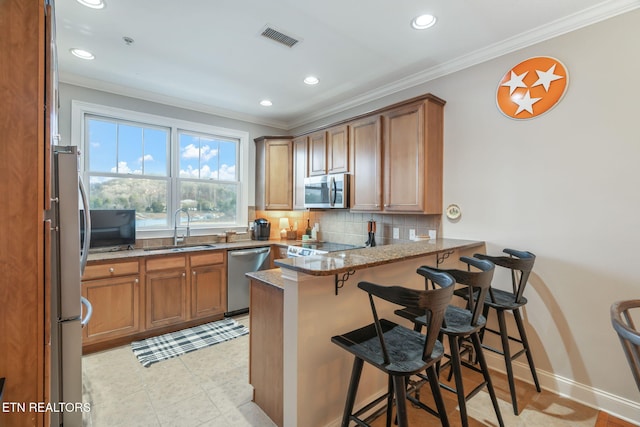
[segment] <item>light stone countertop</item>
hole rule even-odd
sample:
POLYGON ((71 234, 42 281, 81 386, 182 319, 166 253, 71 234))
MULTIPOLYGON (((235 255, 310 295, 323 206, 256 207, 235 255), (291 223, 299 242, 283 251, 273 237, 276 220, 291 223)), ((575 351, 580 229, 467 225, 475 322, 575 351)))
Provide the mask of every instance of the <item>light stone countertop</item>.
POLYGON ((97 252, 89 252, 88 261, 94 261, 111 260, 115 259, 120 260, 130 258, 143 257, 172 254, 177 255, 202 251, 210 251, 244 249, 268 246, 277 245, 287 247, 285 246, 296 244, 296 242, 276 239, 262 241, 256 240, 247 240, 227 243, 227 242, 212 243, 204 242, 194 243, 186 245, 180 245, 176 247, 139 248, 128 250, 124 250, 97 252))
POLYGON ((438 239, 433 240, 381 246, 370 248, 356 249, 306 257, 300 257, 276 260, 275 262, 280 268, 247 273, 248 277, 280 288, 284 288, 284 281, 282 277, 282 269, 289 269, 316 276, 333 275, 352 270, 356 270, 431 255, 445 255, 459 249, 467 249, 477 247, 480 252, 485 243, 481 241, 475 241, 452 239, 438 239))
POLYGON ((480 251, 485 242, 454 239, 438 239, 389 245, 335 252, 331 252, 327 254, 275 260, 275 264, 280 267, 293 270, 311 275, 319 276, 339 274, 347 271, 356 270, 425 256, 442 254, 460 249, 472 248, 477 246, 480 251))

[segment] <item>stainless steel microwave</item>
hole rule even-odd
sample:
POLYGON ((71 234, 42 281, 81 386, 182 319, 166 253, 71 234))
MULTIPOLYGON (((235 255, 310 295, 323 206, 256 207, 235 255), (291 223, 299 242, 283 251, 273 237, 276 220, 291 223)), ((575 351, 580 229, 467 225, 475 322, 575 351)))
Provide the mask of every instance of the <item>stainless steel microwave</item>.
POLYGON ((304 183, 304 208, 311 208, 330 209, 339 208, 348 208, 349 202, 348 187, 349 189, 349 174, 332 174, 328 175, 314 176, 305 178, 304 183))

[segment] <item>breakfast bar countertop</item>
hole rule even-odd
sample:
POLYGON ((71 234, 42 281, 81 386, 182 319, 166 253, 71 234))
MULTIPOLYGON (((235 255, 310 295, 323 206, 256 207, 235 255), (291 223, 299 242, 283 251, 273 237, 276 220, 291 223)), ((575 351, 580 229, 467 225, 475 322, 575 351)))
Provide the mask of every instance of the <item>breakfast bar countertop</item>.
POLYGON ((431 255, 436 255, 446 258, 456 250, 476 247, 480 250, 485 242, 444 238, 440 239, 396 244, 328 253, 328 254, 281 259, 275 260, 275 264, 280 267, 315 276, 321 276, 332 275, 350 271, 431 255))

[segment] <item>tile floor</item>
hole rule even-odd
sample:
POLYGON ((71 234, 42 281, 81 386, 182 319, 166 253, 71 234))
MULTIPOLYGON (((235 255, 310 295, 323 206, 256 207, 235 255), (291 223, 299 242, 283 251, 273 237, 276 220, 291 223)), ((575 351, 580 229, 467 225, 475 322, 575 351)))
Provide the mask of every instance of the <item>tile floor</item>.
MULTIPOLYGON (((252 389, 248 382, 248 361, 249 339, 246 335, 235 339, 151 365, 146 369, 139 363, 128 345, 102 352, 91 354, 83 357, 83 384, 84 402, 91 403, 91 411, 85 414, 84 425, 90 427, 148 427, 157 426, 194 427, 198 426, 217 427, 272 427, 276 425, 251 401, 252 389)), ((249 327, 249 316, 235 318, 241 323, 249 327)))
MULTIPOLYGON (((84 401, 91 403, 91 411, 85 416, 85 425, 91 427, 175 426, 180 427, 200 426, 215 427, 273 427, 271 420, 251 401, 252 389, 248 382, 248 362, 249 340, 248 335, 143 368, 137 360, 128 345, 103 352, 88 355, 83 358, 84 388, 84 401)), ((505 426, 594 427, 599 411, 545 391, 537 394, 532 385, 521 383, 517 386, 521 415, 513 415, 506 378, 498 373, 492 375, 505 426)), ((497 421, 487 393, 482 391, 468 402, 469 426, 497 426, 497 421)), ((410 407, 410 425, 440 426, 439 420, 423 411, 410 407)), ((451 393, 443 392, 451 426, 460 426, 460 420, 455 398, 451 393)), ((463 371, 470 390, 475 380, 474 373, 463 371)), ((373 427, 384 426, 384 415, 373 423, 373 427)), ((248 316, 236 318, 240 323, 249 326, 248 316)))

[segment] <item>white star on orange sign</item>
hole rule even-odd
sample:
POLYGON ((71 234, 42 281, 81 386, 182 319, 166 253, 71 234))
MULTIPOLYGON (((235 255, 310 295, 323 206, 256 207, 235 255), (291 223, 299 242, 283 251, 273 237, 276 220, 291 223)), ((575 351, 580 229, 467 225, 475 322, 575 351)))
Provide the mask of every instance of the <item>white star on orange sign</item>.
POLYGON ((531 119, 547 112, 558 103, 566 91, 568 83, 568 72, 562 63, 556 59, 548 57, 532 57, 516 65, 504 75, 498 86, 496 94, 496 102, 501 112, 512 119, 531 119))
POLYGON ((556 67, 556 63, 546 71, 542 71, 536 70, 538 76, 538 80, 531 86, 533 87, 539 85, 543 85, 543 86, 547 92, 551 83, 556 80, 564 78, 563 76, 554 74, 554 71, 556 67))
POLYGON ((511 94, 518 88, 526 88, 527 86, 523 81, 524 77, 528 74, 528 71, 522 74, 518 75, 512 71, 511 72, 511 76, 510 80, 502 84, 501 86, 508 86, 510 89, 510 94, 511 94))

